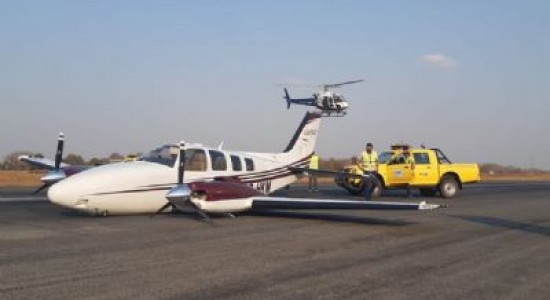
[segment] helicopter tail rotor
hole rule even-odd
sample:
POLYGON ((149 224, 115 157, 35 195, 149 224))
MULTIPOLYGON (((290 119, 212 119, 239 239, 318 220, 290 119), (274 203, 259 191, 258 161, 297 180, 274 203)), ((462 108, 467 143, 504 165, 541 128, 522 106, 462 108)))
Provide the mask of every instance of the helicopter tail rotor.
POLYGON ((291 109, 290 108, 292 102, 287 89, 285 87, 284 89, 284 94, 285 92, 284 99, 286 100, 287 104, 287 109, 291 109))

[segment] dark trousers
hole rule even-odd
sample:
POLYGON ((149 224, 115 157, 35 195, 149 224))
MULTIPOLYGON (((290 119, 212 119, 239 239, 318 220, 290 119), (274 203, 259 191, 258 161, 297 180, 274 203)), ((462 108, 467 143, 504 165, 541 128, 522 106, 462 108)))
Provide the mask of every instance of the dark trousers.
POLYGON ((376 177, 375 172, 370 171, 365 174, 369 176, 363 176, 364 180, 364 190, 365 200, 371 200, 372 196, 372 194, 376 186, 375 184, 378 179, 376 177))
POLYGON ((317 190, 318 188, 318 184, 317 175, 315 174, 310 174, 309 179, 309 190, 317 190))
POLYGON ((364 178, 364 192, 365 200, 371 200, 372 197, 373 187, 374 186, 373 181, 371 176, 369 176, 364 178))

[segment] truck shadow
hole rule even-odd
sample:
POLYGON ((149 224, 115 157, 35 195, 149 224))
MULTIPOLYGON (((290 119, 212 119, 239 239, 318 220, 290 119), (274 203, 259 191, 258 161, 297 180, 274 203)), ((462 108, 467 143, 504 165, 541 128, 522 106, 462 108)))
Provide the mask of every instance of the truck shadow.
POLYGON ((486 216, 464 215, 447 215, 451 217, 473 222, 495 227, 517 230, 529 233, 538 234, 544 236, 550 236, 550 227, 527 223, 486 216))

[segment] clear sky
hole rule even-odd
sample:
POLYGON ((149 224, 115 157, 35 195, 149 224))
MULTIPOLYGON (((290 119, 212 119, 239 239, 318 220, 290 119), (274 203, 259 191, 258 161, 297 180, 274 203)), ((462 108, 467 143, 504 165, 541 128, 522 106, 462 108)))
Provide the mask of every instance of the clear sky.
MULTIPOLYGON (((305 111, 301 106, 286 110, 279 83, 322 83, 364 78, 366 82, 341 89, 352 105, 348 117, 324 119, 317 148, 322 157, 346 157, 360 152, 368 139, 381 151, 394 142, 424 143, 444 149, 452 160, 496 163, 550 169, 550 1, 544 1, 131 1, 0 1, 0 157, 16 150, 35 150, 53 158, 57 132, 64 131, 67 137, 66 153, 73 152, 87 157, 105 156, 114 151, 125 153, 148 150, 160 144, 185 140, 214 145, 224 141, 227 148, 236 150, 277 151, 285 147, 305 111)), ((312 90, 291 88, 292 96, 309 96, 312 90)))

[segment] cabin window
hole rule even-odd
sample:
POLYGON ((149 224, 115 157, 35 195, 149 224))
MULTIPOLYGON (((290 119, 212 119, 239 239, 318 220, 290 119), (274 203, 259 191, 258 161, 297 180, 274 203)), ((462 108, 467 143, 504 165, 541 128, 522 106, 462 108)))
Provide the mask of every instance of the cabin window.
POLYGON ((206 171, 207 167, 206 156, 205 151, 201 149, 188 149, 186 150, 185 151, 185 169, 189 171, 206 171))
POLYGON ((213 150, 210 150, 209 153, 212 165, 212 170, 215 171, 226 171, 227 169, 227 162, 225 156, 222 152, 213 150))
POLYGON ((249 158, 245 158, 246 171, 254 171, 254 164, 253 160, 249 158))
POLYGON ((240 156, 232 155, 230 156, 231 160, 232 166, 233 171, 242 171, 242 164, 240 156))
POLYGON ((414 160, 415 164, 420 164, 418 165, 426 164, 430 164, 430 161, 428 153, 414 153, 413 156, 414 156, 414 160))

